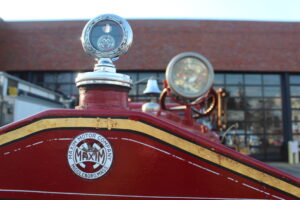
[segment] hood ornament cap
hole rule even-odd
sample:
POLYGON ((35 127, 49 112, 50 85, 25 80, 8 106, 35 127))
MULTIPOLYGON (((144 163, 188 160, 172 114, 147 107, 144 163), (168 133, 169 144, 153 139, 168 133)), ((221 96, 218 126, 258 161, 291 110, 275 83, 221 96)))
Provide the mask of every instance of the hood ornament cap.
POLYGON ((131 88, 132 82, 129 76, 122 74, 116 73, 116 68, 113 62, 119 58, 119 56, 126 53, 132 44, 133 36, 132 30, 130 26, 126 20, 116 15, 110 14, 104 14, 96 17, 90 20, 86 25, 83 30, 81 38, 83 48, 85 52, 89 55, 96 57, 97 63, 94 68, 93 72, 82 73, 78 75, 75 81, 77 87, 84 85, 97 84, 101 84, 122 86, 126 87, 131 88))

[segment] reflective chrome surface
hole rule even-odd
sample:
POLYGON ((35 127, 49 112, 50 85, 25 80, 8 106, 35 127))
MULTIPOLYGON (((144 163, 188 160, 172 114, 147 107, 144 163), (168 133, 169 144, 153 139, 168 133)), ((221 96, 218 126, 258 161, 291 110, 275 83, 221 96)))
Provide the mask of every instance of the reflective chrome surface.
POLYGON ((203 56, 199 54, 192 52, 186 52, 178 55, 173 58, 168 65, 166 72, 166 78, 169 86, 174 93, 179 96, 189 99, 196 99, 201 97, 207 93, 212 86, 214 78, 214 72, 212 66, 208 60, 203 56))
POLYGON ((133 34, 130 26, 126 20, 116 15, 110 14, 104 14, 106 15, 101 15, 90 20, 85 26, 81 37, 82 45, 86 53, 96 57, 98 61, 94 68, 94 72, 90 72, 79 74, 75 81, 77 86, 96 84, 102 84, 119 86, 128 87, 130 88, 132 84, 132 81, 128 75, 116 73, 116 69, 113 61, 119 58, 119 56, 127 52, 131 45, 132 44, 133 34))
POLYGON ((142 92, 145 94, 160 94, 161 92, 161 90, 159 89, 157 80, 152 77, 148 80, 147 85, 144 91, 142 92))
POLYGON ((98 58, 112 58, 117 57, 127 52, 130 47, 132 43, 133 37, 132 29, 126 20, 116 15, 110 14, 104 14, 106 15, 101 15, 90 20, 86 25, 83 30, 81 38, 82 44, 84 49, 87 54, 94 56, 98 58))
POLYGON ((101 58, 99 59, 97 64, 95 64, 94 71, 98 71, 109 72, 115 73, 116 71, 116 70, 115 66, 110 58, 101 58))
POLYGON ((158 103, 152 102, 146 102, 148 103, 144 103, 142 106, 142 111, 145 112, 158 112, 160 109, 160 105, 158 103))
POLYGON ((118 73, 114 73, 103 71, 96 71, 92 72, 88 72, 79 74, 78 75, 75 81, 77 87, 82 85, 95 84, 102 84, 115 85, 127 87, 131 87, 132 83, 132 81, 128 75, 118 73))

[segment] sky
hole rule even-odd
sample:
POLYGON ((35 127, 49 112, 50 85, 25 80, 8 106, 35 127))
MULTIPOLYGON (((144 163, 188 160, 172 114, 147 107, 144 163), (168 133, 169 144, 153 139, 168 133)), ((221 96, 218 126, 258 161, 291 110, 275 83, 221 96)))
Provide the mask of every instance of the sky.
POLYGON ((0 0, 0 17, 6 21, 13 21, 66 20, 89 19, 101 14, 113 13, 128 19, 194 19, 217 20, 239 20, 262 21, 285 21, 300 22, 300 0, 0 0))

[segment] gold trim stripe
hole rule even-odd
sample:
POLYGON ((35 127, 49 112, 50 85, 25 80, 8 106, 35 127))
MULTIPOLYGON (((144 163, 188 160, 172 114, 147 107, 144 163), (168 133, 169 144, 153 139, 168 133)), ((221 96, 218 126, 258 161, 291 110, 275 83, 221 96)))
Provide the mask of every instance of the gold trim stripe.
POLYGON ((0 135, 0 145, 2 145, 30 135, 33 133, 48 129, 61 128, 86 128, 90 127, 95 128, 106 128, 109 130, 117 129, 130 130, 140 132, 158 139, 171 145, 204 159, 223 167, 268 185, 272 187, 293 195, 300 198, 300 188, 270 175, 250 167, 244 164, 224 156, 211 150, 205 148, 193 143, 176 136, 152 126, 139 121, 136 121, 128 119, 95 118, 50 118, 48 119, 42 119, 29 124, 15 130, 10 131, 4 134, 0 135))

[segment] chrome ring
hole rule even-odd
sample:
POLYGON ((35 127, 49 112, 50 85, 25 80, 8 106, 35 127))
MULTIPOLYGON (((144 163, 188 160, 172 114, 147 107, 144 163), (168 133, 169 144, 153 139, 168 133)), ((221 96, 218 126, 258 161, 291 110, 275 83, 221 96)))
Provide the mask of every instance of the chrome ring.
POLYGON ((98 58, 112 58, 117 57, 127 52, 131 45, 132 44, 133 36, 132 30, 128 22, 124 19, 116 15, 112 14, 105 14, 94 18, 89 21, 84 28, 81 37, 82 45, 85 52, 90 55, 94 56, 98 58), (122 37, 121 41, 119 45, 113 49, 109 51, 101 51, 100 49, 96 49, 92 44, 90 38, 91 33, 94 27, 101 21, 111 21, 117 24, 122 31, 122 37))
POLYGON ((200 54, 192 52, 185 52, 179 54, 173 58, 172 58, 167 67, 166 74, 166 79, 170 88, 172 92, 181 97, 188 99, 193 100, 197 99, 198 100, 202 98, 211 88, 213 84, 214 78, 214 71, 212 66, 208 60, 203 56, 200 54), (177 87, 174 83, 175 80, 172 77, 172 76, 176 63, 183 59, 188 57, 192 57, 198 60, 202 63, 204 64, 208 71, 209 76, 207 82, 203 88, 197 92, 195 94, 191 95, 186 94, 177 87))

